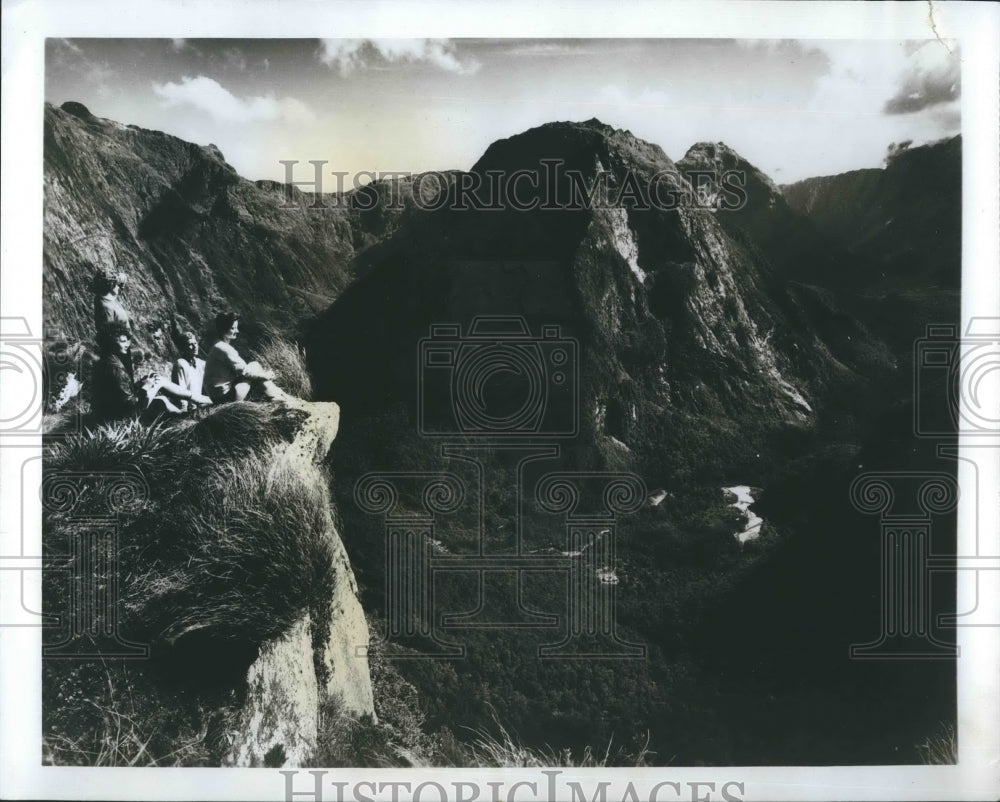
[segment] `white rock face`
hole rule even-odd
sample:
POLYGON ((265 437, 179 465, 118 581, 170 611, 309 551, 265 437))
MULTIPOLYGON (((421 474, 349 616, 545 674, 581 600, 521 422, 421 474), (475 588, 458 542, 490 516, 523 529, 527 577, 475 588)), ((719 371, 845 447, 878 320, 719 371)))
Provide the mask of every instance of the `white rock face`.
POLYGON ((645 282, 646 274, 638 264, 638 245, 629 224, 627 210, 623 208, 612 208, 607 210, 612 232, 612 244, 626 262, 640 283, 645 282))
POLYGON ((322 656, 327 675, 325 690, 327 696, 339 696, 345 710, 359 716, 367 714, 375 718, 372 686, 366 649, 369 643, 369 631, 363 610, 358 599, 356 581, 345 550, 339 536, 334 530, 336 543, 334 558, 338 579, 331 605, 330 626, 322 656))
POLYGON ((281 766, 301 766, 316 743, 319 695, 313 659, 310 616, 306 614, 282 638, 266 643, 261 649, 259 658, 249 668, 247 679, 247 700, 240 714, 237 733, 232 734, 232 743, 226 763, 240 767, 281 766))
MULTIPOLYGON (((328 509, 325 529, 331 545, 334 583, 329 611, 329 626, 313 646, 314 621, 306 611, 282 637, 262 644, 259 656, 247 672, 247 698, 234 731, 230 733, 230 748, 225 763, 241 767, 268 766, 300 767, 307 760, 316 742, 320 706, 328 699, 339 698, 344 710, 357 716, 374 714, 373 692, 366 650, 370 636, 364 613, 357 596, 357 584, 344 546, 328 509)), ((296 402, 293 406, 309 414, 296 433, 294 441, 275 450, 272 470, 287 468, 290 460, 298 471, 315 472, 327 454, 339 427, 339 406, 331 403, 296 402)))

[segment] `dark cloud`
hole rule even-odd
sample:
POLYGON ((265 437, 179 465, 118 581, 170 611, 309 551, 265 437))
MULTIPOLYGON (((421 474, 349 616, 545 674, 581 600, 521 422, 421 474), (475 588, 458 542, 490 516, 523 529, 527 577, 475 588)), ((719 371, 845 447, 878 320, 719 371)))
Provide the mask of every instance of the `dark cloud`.
POLYGON ((917 59, 908 72, 904 74, 901 84, 894 96, 887 101, 883 109, 884 113, 891 115, 907 114, 956 100, 960 95, 960 65, 957 57, 953 57, 929 66, 917 59))

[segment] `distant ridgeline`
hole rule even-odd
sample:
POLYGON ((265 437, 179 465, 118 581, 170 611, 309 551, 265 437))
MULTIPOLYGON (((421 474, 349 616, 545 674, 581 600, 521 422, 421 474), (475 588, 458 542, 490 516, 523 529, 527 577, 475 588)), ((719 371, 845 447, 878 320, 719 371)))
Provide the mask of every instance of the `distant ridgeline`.
MULTIPOLYGON (((96 117, 78 103, 45 107, 44 311, 47 337, 65 347, 94 340, 89 280, 96 267, 116 267, 130 274, 122 301, 136 315, 139 347, 167 356, 153 333, 170 312, 202 333, 220 307, 238 310, 248 346, 271 332, 303 345, 316 401, 340 404, 340 430, 329 454, 311 454, 308 488, 290 479, 285 490, 319 498, 322 568, 341 537, 351 564, 335 566, 341 578, 356 574, 362 606, 377 630, 387 601, 385 532, 353 497, 357 481, 372 471, 438 472, 460 463, 440 443, 467 444, 500 419, 536 446, 559 432, 558 471, 638 473, 652 494, 620 532, 617 564, 595 566, 616 589, 622 637, 648 645, 647 660, 540 662, 533 651, 542 630, 468 629, 466 662, 404 660, 397 671, 373 658, 373 696, 347 708, 378 715, 361 730, 342 725, 375 762, 419 747, 428 761, 473 760, 440 734, 488 730, 497 717, 533 746, 602 747, 649 733, 656 763, 891 763, 915 759, 916 742, 954 712, 951 663, 865 667, 847 659, 849 643, 867 638, 878 615, 878 524, 850 508, 847 488, 862 469, 938 470, 933 443, 915 441, 910 359, 926 323, 957 321, 960 262, 960 139, 894 152, 886 168, 811 179, 781 188, 723 143, 697 143, 676 163, 658 147, 598 121, 550 123, 492 144, 471 170, 391 178, 322 201, 296 187, 240 178, 217 149, 96 117), (721 491, 726 486, 754 488, 760 537, 741 545, 743 515, 721 491), (477 374, 478 358, 503 354, 502 370, 477 374), (596 203, 559 205, 600 184, 596 203), (516 194, 492 193, 496 176, 516 194)), ((335 662, 314 629, 325 606, 290 595, 284 629, 262 640, 240 633, 236 674, 251 666, 248 697, 221 705, 227 724, 244 735, 190 759, 273 765, 359 759, 341 741, 337 755, 273 730, 247 740, 257 687, 286 663, 312 677, 308 717, 335 662)), ((477 525, 500 538, 520 530, 501 511, 518 501, 517 466, 495 442, 479 455, 498 480, 479 509, 435 531, 435 553, 454 556, 474 548, 477 525)), ((131 430, 57 451, 62 469, 127 452, 138 465, 161 441, 131 430)), ((239 438, 239 414, 221 442, 211 421, 233 415, 215 409, 203 420, 161 440, 179 475, 178 456, 192 443, 204 458, 239 438)), ((189 607, 182 597, 148 610, 132 585, 143 636, 152 643, 173 625, 161 615, 189 607)), ((478 590, 456 581, 441 591, 456 614, 475 608, 478 590)), ((562 584, 533 588, 540 608, 567 594, 562 584)), ((58 705, 47 703, 47 734, 66 735, 58 705)), ((524 504, 529 535, 545 534, 538 505, 524 504)), ((415 636, 397 647, 412 658, 429 647, 415 636)), ((537 553, 573 554, 552 539, 534 544, 537 553)), ((257 462, 225 459, 235 477, 257 462)), ((267 586, 269 571, 255 563, 254 580, 267 586)), ((161 487, 152 500, 165 508, 172 493, 161 487)), ((161 466, 159 482, 186 484, 161 466)), ((267 495, 266 475, 250 489, 267 495)), ((232 486, 220 503, 248 491, 232 486)))

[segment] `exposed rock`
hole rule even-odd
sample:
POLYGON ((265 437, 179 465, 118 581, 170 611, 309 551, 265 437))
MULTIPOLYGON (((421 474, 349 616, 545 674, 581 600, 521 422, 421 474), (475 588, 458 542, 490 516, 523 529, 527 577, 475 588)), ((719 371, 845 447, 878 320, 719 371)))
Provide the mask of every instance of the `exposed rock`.
MULTIPOLYGON (((368 414, 395 404, 416 407, 418 342, 437 323, 460 323, 465 331, 475 315, 521 315, 536 336, 542 324, 558 324, 562 335, 580 342, 581 410, 598 410, 597 416, 581 415, 583 442, 598 442, 603 433, 636 448, 662 448, 663 430, 671 437, 698 430, 718 431, 720 445, 745 442, 747 454, 760 452, 761 438, 771 427, 812 425, 830 387, 888 367, 886 361, 869 358, 879 348, 859 326, 844 322, 860 345, 852 350, 843 346, 848 337, 827 337, 770 262, 723 223, 725 213, 700 209, 679 169, 658 147, 594 120, 583 123, 551 123, 492 144, 472 169, 472 174, 531 172, 537 176, 537 191, 521 181, 521 204, 553 197, 568 200, 572 187, 566 172, 577 170, 589 188, 606 172, 611 203, 588 208, 518 209, 508 199, 493 209, 445 209, 411 214, 385 243, 365 253, 366 273, 317 319, 307 336, 307 349, 317 397, 337 399, 349 416, 368 414), (658 174, 680 201, 674 210, 614 201, 623 187, 634 185, 641 199, 658 174), (561 170, 551 175, 542 162, 558 158, 561 170)), ((770 196, 794 218, 770 179, 761 181, 770 196)), ((434 403, 452 404, 451 396, 434 403)))
MULTIPOLYGON (((355 201, 356 193, 317 196, 271 182, 253 182, 238 176, 215 145, 199 146, 162 133, 94 117, 82 104, 70 102, 59 108, 45 106, 44 185, 44 315, 49 333, 85 342, 94 339, 90 280, 97 267, 116 267, 130 276, 121 298, 136 320, 139 346, 156 350, 148 330, 172 313, 207 338, 214 313, 229 307, 245 314, 244 328, 250 335, 263 324, 280 330, 325 307, 352 281, 351 260, 398 224, 402 211, 385 210, 388 199, 371 209, 355 201)), ((396 193, 406 200, 409 190, 405 185, 396 193)), ((303 171, 296 180, 312 178, 303 171)))
POLYGON ((310 618, 306 614, 281 638, 263 645, 259 657, 251 666, 247 676, 247 701, 239 715, 237 730, 231 734, 231 749, 226 764, 244 767, 275 766, 297 767, 303 764, 316 743, 319 691, 314 668, 310 618))

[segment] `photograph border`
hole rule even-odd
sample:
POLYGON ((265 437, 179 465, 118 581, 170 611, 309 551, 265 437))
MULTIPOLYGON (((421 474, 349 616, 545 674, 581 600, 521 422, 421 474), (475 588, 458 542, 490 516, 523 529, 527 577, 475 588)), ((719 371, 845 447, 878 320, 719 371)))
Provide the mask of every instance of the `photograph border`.
MULTIPOLYGON (((962 331, 973 317, 1000 317, 998 94, 1000 9, 990 3, 712 2, 599 2, 543 7, 536 2, 300 2, 220 0, 210 4, 145 2, 139 19, 134 4, 105 0, 4 2, 2 45, 2 269, 0 273, 0 306, 4 318, 21 318, 30 336, 42 337, 42 143, 45 41, 46 37, 229 38, 449 36, 487 38, 522 37, 829 39, 956 39, 962 52, 963 199, 962 204, 962 331)), ((41 502, 22 482, 40 481, 41 436, 14 438, 0 434, 0 790, 8 799, 206 799, 251 800, 314 798, 310 770, 244 769, 67 768, 41 766, 41 627, 6 626, 16 609, 41 610, 41 502), (21 584, 10 571, 25 577, 23 598, 21 584)), ((866 799, 995 799, 1000 792, 1000 637, 997 627, 957 627, 959 764, 952 766, 834 767, 675 767, 604 769, 337 769, 324 774, 324 799, 337 799, 334 782, 467 784, 485 790, 490 783, 536 782, 543 789, 556 771, 561 788, 578 782, 589 800, 604 782, 607 799, 620 799, 630 781, 643 800, 658 782, 686 785, 682 798, 698 798, 714 782, 714 800, 726 783, 741 783, 740 798, 749 800, 866 799)), ((958 507, 958 555, 1000 555, 1000 515, 994 494, 963 493, 958 507)), ((979 448, 983 438, 960 438, 960 453, 975 461, 981 488, 1000 488, 1000 435, 994 448, 979 448)), ((967 598, 976 572, 958 571, 959 598, 967 598)), ((25 401, 0 392, 0 419, 25 401)), ((1000 594, 978 602, 1000 610, 1000 594)), ((959 485, 967 486, 970 468, 959 468, 959 485)), ((423 798, 437 799, 433 788, 423 798)))

